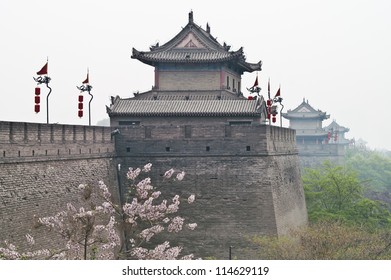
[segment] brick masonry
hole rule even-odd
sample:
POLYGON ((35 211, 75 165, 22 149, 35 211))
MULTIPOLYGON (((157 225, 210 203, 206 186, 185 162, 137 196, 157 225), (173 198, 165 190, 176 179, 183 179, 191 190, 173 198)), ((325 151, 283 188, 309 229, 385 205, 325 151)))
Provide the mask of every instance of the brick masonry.
MULTIPOLYGON (((193 252, 199 257, 228 258, 228 246, 234 246, 234 255, 240 259, 253 258, 252 245, 248 240, 251 236, 262 234, 285 235, 291 228, 306 225, 307 217, 303 191, 300 180, 300 167, 293 130, 262 125, 204 125, 197 123, 190 125, 129 126, 119 127, 120 133, 110 139, 113 128, 0 122, 0 228, 0 240, 7 239, 24 247, 25 233, 41 232, 33 229, 35 216, 45 216, 56 212, 70 201, 77 203, 77 186, 81 183, 96 184, 98 180, 103 179, 118 199, 119 189, 125 192, 128 185, 125 179, 127 167, 139 167, 151 161, 154 167, 151 175, 154 185, 168 197, 179 194, 182 199, 180 215, 199 225, 194 232, 185 231, 171 240, 172 245, 184 245, 186 252, 193 252), (161 175, 170 168, 185 171, 187 175, 182 182, 167 182, 161 175), (191 194, 196 194, 196 203, 188 206, 186 199, 191 194), (117 175, 117 163, 122 165, 121 171, 117 175)), ((56 240, 51 236, 38 234, 38 243, 53 244, 56 240)))
MULTIPOLYGON (((176 237, 173 244, 185 245, 185 252, 193 252, 198 256, 222 259, 227 258, 230 245, 235 247, 235 256, 240 259, 253 258, 253 245, 248 241, 252 236, 261 234, 282 235, 287 234, 291 228, 306 225, 307 217, 303 191, 300 180, 300 170, 295 142, 295 134, 293 130, 261 125, 242 126, 216 125, 197 125, 195 126, 149 126, 150 137, 145 137, 143 131, 147 128, 137 126, 120 128, 122 134, 116 135, 116 143, 118 160, 122 166, 138 167, 150 162, 154 165, 152 177, 154 184, 169 198, 178 193, 183 199, 181 215, 189 218, 189 222, 195 222, 200 225, 194 232, 186 231, 176 237), (187 174, 184 181, 171 184, 166 183, 162 176, 170 168, 184 170, 187 174), (188 205, 185 200, 191 193, 197 196, 195 205, 188 205)), ((121 176, 123 178, 127 170, 123 168, 121 176)), ((126 189, 125 184, 122 189, 126 189)))
POLYGON ((67 202, 77 203, 80 196, 77 188, 81 183, 88 184, 96 184, 100 180, 104 180, 111 189, 118 203, 118 189, 114 151, 114 144, 111 139, 110 128, 106 127, 92 127, 65 125, 53 125, 30 123, 0 122, 0 240, 8 240, 17 244, 21 250, 28 248, 24 234, 29 233, 35 237, 37 242, 37 248, 41 244, 43 248, 56 244, 55 236, 48 235, 41 229, 33 229, 36 225, 36 218, 51 215, 65 209, 67 202))

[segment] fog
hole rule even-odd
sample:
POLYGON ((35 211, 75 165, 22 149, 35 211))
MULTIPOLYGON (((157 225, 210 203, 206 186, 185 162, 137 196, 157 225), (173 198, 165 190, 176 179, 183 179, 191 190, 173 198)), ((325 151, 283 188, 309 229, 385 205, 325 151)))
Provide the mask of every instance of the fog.
MULTIPOLYGON (((158 42, 162 45, 178 33, 188 23, 188 14, 192 9, 195 22, 205 29, 207 22, 211 28, 211 33, 221 43, 227 42, 233 51, 243 47, 248 62, 263 61, 263 70, 258 73, 263 95, 267 90, 267 82, 270 77, 272 94, 280 87, 285 109, 295 109, 305 97, 314 108, 327 112, 332 117, 323 123, 326 127, 334 118, 340 125, 350 128, 347 138, 364 139, 371 148, 391 150, 391 137, 389 104, 391 100, 390 80, 391 51, 391 2, 378 0, 368 1, 352 0, 340 1, 296 0, 222 2, 218 1, 123 1, 119 0, 103 1, 81 0, 56 1, 0 0, 0 78, 1 86, 0 121, 46 122, 46 88, 42 87, 41 113, 34 113, 34 93, 36 72, 49 60, 49 74, 53 91, 49 99, 49 111, 50 123, 78 124, 88 124, 88 111, 81 120, 77 115, 78 87, 85 80, 88 67, 94 97, 91 111, 93 124, 107 117, 105 105, 109 105, 111 96, 131 97, 133 92, 150 90, 154 81, 153 68, 129 57, 133 47, 141 51, 148 51, 150 46, 158 42)), ((257 73, 245 73, 242 82, 243 88, 252 86, 257 73)), ((283 126, 288 126, 288 121, 283 119, 283 126)))

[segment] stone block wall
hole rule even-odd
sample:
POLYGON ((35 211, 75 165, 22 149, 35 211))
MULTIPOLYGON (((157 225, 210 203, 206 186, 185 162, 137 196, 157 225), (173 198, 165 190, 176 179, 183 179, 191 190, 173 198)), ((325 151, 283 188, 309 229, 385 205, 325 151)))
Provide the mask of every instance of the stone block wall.
POLYGON ((194 253, 199 257, 228 258, 229 246, 234 246, 233 255, 240 259, 254 258, 254 246, 248 241, 251 236, 263 234, 284 235, 292 228, 305 225, 307 220, 304 197, 300 179, 300 174, 294 131, 290 129, 260 125, 203 125, 199 124, 157 125, 119 127, 120 133, 111 138, 111 132, 115 128, 0 122, 0 229, 0 240, 9 240, 26 249, 25 234, 29 233, 37 239, 37 245, 52 247, 58 242, 55 235, 46 233, 40 228, 36 228, 36 218, 53 214, 64 208, 67 202, 80 203, 77 187, 80 183, 97 184, 98 180, 104 180, 111 189, 116 201, 126 193, 128 185, 126 174, 128 167, 140 167, 149 162, 153 164, 151 176, 154 185, 169 199, 176 194, 181 195, 181 215, 198 224, 196 231, 185 230, 171 240, 172 245, 184 245, 184 253, 194 253), (171 168, 187 172, 183 182, 164 180, 163 173, 171 168), (185 201, 190 194, 196 194, 196 202, 190 205, 185 201), (118 173, 118 163, 122 167, 118 173))
POLYGON ((279 235, 287 234, 290 228, 306 225, 307 217, 303 190, 301 184, 299 162, 295 145, 295 134, 293 130, 260 125, 246 126, 205 126, 190 126, 172 126, 150 127, 152 138, 145 138, 142 132, 143 127, 133 127, 121 128, 121 134, 116 136, 117 157, 122 167, 120 177, 122 181, 122 189, 126 191, 127 185, 125 178, 128 167, 140 167, 149 162, 153 164, 152 182, 168 199, 178 193, 182 198, 180 214, 199 225, 195 231, 185 231, 175 237, 173 245, 185 245, 185 253, 193 253, 202 257, 227 258, 230 245, 235 247, 234 254, 238 259, 254 258, 254 247, 249 240, 252 236, 264 234, 279 235), (170 168, 180 171, 184 170, 187 174, 182 182, 169 182, 163 179, 163 174, 170 168), (186 199, 191 193, 196 195, 196 203, 188 206, 186 199))
POLYGON ((30 123, 0 122, 0 241, 7 240, 19 245, 20 250, 32 249, 27 245, 25 235, 28 233, 35 237, 38 247, 45 248, 56 246, 59 240, 55 234, 49 234, 41 228, 37 228, 37 218, 52 215, 66 208, 66 203, 71 202, 76 205, 80 205, 80 194, 77 188, 81 183, 97 185, 98 180, 104 180, 111 189, 116 201, 119 202, 116 166, 114 155, 114 144, 111 140, 110 128, 104 127, 91 127, 67 125, 53 125, 30 123))

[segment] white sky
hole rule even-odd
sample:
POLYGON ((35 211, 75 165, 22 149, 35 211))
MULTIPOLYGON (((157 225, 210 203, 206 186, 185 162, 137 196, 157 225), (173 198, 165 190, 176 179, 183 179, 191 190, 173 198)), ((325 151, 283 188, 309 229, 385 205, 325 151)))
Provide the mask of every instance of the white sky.
MULTIPOLYGON (((390 112, 391 90, 390 68, 391 64, 391 0, 296 0, 186 1, 176 1, 74 0, 61 1, 47 0, 0 0, 0 81, 1 87, 0 120, 7 121, 46 122, 46 91, 42 90, 41 113, 34 114, 34 89, 36 85, 33 78, 49 56, 49 74, 53 91, 49 99, 51 123, 88 124, 88 110, 82 119, 77 118, 77 88, 86 77, 87 66, 90 70, 90 82, 93 87, 92 124, 107 117, 104 105, 109 105, 109 96, 130 97, 134 91, 148 91, 154 83, 153 68, 129 57, 133 47, 146 52, 151 44, 167 42, 187 24, 189 11, 193 9, 195 22, 204 28, 209 23, 212 35, 221 43, 225 42, 232 46, 231 50, 236 50, 243 46, 248 63, 263 60, 263 71, 259 72, 259 80, 263 95, 267 90, 267 81, 270 76, 273 94, 281 86, 285 109, 293 109, 301 103, 304 97, 316 109, 320 109, 331 115, 330 119, 324 122, 324 127, 334 119, 340 124, 349 128, 348 138, 363 138, 371 148, 391 148, 390 112)), ((243 77, 243 88, 253 85, 256 73, 246 73, 243 77)))

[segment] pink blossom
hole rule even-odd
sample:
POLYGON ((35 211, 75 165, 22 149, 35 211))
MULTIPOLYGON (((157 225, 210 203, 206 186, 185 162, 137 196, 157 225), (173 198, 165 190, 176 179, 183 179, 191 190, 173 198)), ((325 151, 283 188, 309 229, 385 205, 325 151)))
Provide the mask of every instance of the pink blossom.
POLYGON ((152 164, 150 163, 146 164, 143 168, 142 171, 146 173, 151 171, 152 164))
POLYGON ((188 199, 188 203, 191 204, 195 201, 195 195, 193 194, 189 196, 188 199))
POLYGON ((182 230, 182 227, 184 222, 184 218, 182 218, 178 216, 176 216, 176 217, 172 219, 171 223, 168 227, 168 231, 171 232, 178 232, 182 230))
POLYGON ((148 241, 155 235, 163 231, 164 229, 165 228, 160 225, 155 225, 154 227, 148 228, 144 230, 140 233, 140 236, 147 241, 148 241))
POLYGON ((171 178, 172 174, 173 175, 175 171, 174 169, 169 169, 171 170, 166 171, 164 175, 164 177, 168 179, 171 178))
POLYGON ((130 167, 128 172, 127 173, 127 178, 133 181, 137 178, 141 171, 141 170, 142 169, 138 168, 134 170, 132 170, 134 169, 130 167))
POLYGON ((35 240, 34 239, 30 234, 26 234, 26 237, 27 241, 30 245, 34 245, 35 244, 35 240))
POLYGON ((190 223, 188 225, 187 223, 187 227, 191 230, 193 230, 197 227, 197 223, 190 223))
POLYGON ((182 181, 184 179, 185 173, 184 171, 181 172, 176 175, 176 177, 178 181, 182 181))

